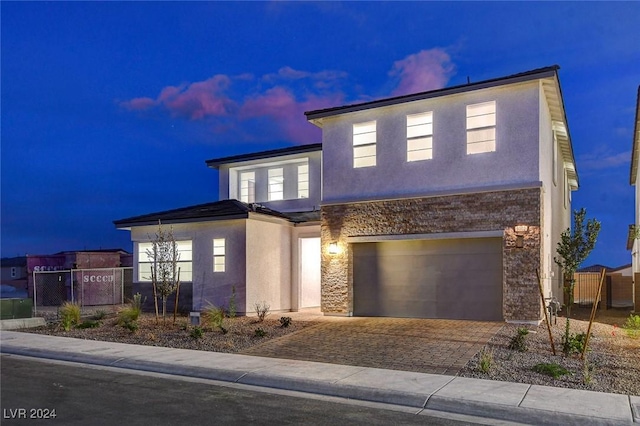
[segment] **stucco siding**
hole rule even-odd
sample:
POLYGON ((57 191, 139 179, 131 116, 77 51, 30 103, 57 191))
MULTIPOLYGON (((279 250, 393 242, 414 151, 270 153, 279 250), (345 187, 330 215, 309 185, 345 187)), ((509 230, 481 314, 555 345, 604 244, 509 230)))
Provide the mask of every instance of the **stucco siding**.
MULTIPOLYGON (((210 305, 222 307, 227 307, 234 285, 236 293, 236 302, 238 313, 244 313, 246 304, 246 274, 244 269, 246 252, 246 233, 244 220, 221 221, 177 224, 171 225, 175 240, 192 240, 193 310, 198 311, 210 305), (225 238, 225 272, 213 272, 213 238, 225 238)), ((134 243, 134 276, 137 277, 138 257, 137 242, 143 242, 152 241, 157 231, 157 226, 132 227, 132 239, 134 243)))
POLYGON ((323 122, 323 161, 324 173, 323 202, 327 203, 422 195, 444 190, 505 185, 539 181, 538 113, 539 109, 539 90, 537 81, 486 89, 366 110, 325 118, 323 122), (496 100, 496 152, 471 155, 466 155, 466 105, 496 100), (406 162, 406 115, 433 110, 433 158, 429 160, 406 162), (376 148, 377 166, 353 169, 353 148, 352 141, 353 123, 377 120, 376 148))
POLYGON ((270 305, 270 311, 291 310, 291 225, 285 222, 275 222, 249 218, 247 222, 246 268, 247 274, 247 281, 246 308, 248 313, 255 312, 255 303, 265 302, 270 305))

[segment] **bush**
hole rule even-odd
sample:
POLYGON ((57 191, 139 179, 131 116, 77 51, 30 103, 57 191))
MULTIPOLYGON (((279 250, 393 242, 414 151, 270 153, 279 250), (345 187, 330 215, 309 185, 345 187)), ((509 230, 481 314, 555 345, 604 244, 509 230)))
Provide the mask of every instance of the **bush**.
POLYGON ((493 351, 490 349, 483 348, 480 353, 480 358, 478 364, 478 370, 486 374, 489 372, 493 365, 493 351))
POLYGON ((512 338, 508 347, 508 348, 512 350, 516 350, 522 352, 526 352, 528 349, 528 345, 525 337, 529 334, 529 330, 524 327, 519 327, 516 331, 516 335, 512 338))
POLYGON ((197 340, 202 338, 204 334, 204 333, 203 329, 199 326, 196 326, 191 330, 190 335, 191 337, 197 340))
POLYGON ((122 308, 118 313, 118 318, 117 323, 133 332, 138 329, 137 319, 138 320, 141 314, 142 310, 142 297, 140 293, 136 293, 133 297, 133 299, 129 301, 128 305, 122 308))
POLYGON ((217 307, 213 305, 210 305, 201 312, 201 318, 202 324, 207 327, 214 328, 219 328, 225 335, 227 331, 223 326, 225 315, 225 309, 217 307))
POLYGON ((623 326, 628 336, 632 338, 636 338, 640 337, 640 315, 635 315, 631 314, 629 318, 628 318, 623 326))
POLYGON ((94 314, 92 318, 98 321, 103 319, 107 316, 107 312, 103 310, 97 310, 94 314))
POLYGON ((567 369, 555 363, 541 363, 533 366, 533 371, 550 376, 556 379, 562 376, 571 373, 567 369))
POLYGON ((570 333, 567 335, 563 336, 563 339, 562 343, 563 347, 563 353, 567 356, 574 354, 582 354, 586 341, 586 333, 578 333, 576 334, 570 333))
POLYGON ((290 317, 281 317, 280 319, 280 323, 282 328, 286 328, 290 326, 292 322, 292 318, 290 317))
POLYGON ((68 302, 64 302, 60 308, 59 312, 61 319, 61 325, 65 331, 70 331, 71 327, 79 324, 81 317, 81 309, 79 304, 75 303, 68 302))
POLYGON ((255 331, 255 336, 258 337, 265 337, 267 334, 267 332, 261 328, 256 328, 255 331))
POLYGON ((139 326, 137 322, 138 321, 131 321, 123 324, 122 325, 122 326, 127 329, 131 332, 133 333, 138 330, 139 326))
POLYGON ((266 317, 268 314, 271 306, 264 301, 262 303, 256 302, 254 306, 259 322, 263 322, 266 317))
POLYGON ((237 311, 236 300, 236 296, 235 285, 233 285, 232 288, 232 292, 231 296, 229 300, 228 311, 228 316, 233 319, 236 315, 237 311))

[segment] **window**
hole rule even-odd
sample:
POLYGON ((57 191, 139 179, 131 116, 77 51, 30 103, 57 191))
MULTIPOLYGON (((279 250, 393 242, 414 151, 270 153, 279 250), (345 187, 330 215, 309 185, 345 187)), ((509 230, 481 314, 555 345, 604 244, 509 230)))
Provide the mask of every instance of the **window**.
MULTIPOLYGON (((177 250, 179 255, 177 266, 180 270, 180 282, 192 282, 192 243, 189 239, 184 241, 176 241, 177 250)), ((151 281, 151 270, 153 263, 152 259, 149 258, 147 251, 151 251, 153 246, 153 242, 142 242, 138 244, 138 282, 151 281)))
POLYGON ((433 112, 431 112, 409 115, 407 117, 407 162, 432 159, 433 112))
POLYGON ((247 203, 255 203, 255 172, 242 172, 240 175, 240 201, 247 203))
POLYGON ((473 154, 489 152, 494 152, 496 149, 496 105, 495 101, 478 104, 468 105, 466 109, 467 115, 466 121, 467 135, 467 154, 473 154))
POLYGON ((376 165, 376 121, 370 121, 370 122, 354 124, 353 129, 354 164, 353 165, 354 168, 368 167, 376 165))
POLYGON ((297 169, 298 171, 298 198, 309 198, 309 167, 307 163, 303 165, 298 165, 297 169))
POLYGON ((213 239, 213 272, 225 272, 225 239, 223 238, 221 239, 213 239))
POLYGON ((268 169, 268 201, 280 200, 284 200, 284 181, 283 168, 277 168, 273 169, 268 169))
POLYGON ((16 278, 17 274, 17 272, 16 267, 11 267, 11 278, 16 278))

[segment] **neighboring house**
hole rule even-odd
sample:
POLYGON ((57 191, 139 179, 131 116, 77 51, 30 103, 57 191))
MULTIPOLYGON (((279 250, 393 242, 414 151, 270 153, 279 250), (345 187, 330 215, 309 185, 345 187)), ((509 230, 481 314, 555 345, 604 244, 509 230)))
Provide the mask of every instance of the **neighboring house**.
POLYGON ((542 275, 545 296, 561 296, 560 270, 552 261, 561 231, 570 226, 571 194, 579 185, 558 75, 557 65, 502 78, 416 94, 306 113, 308 120, 323 129, 322 270, 322 309, 325 314, 398 316, 539 322, 542 312, 535 269, 542 275), (331 244, 338 247, 338 254, 328 254, 331 244))
POLYGON ((637 97, 635 120, 633 136, 633 143, 631 163, 630 184, 635 187, 635 223, 630 226, 627 249, 632 250, 632 271, 634 275, 634 307, 636 312, 640 310, 640 235, 638 231, 640 228, 640 175, 638 171, 640 160, 640 88, 639 86, 637 97))
POLYGON ((235 287, 238 312, 252 312, 254 303, 264 301, 274 310, 285 311, 320 305, 325 315, 390 316, 538 322, 543 316, 536 273, 539 269, 546 297, 562 297, 560 269, 552 261, 561 232, 570 226, 571 191, 578 189, 578 180, 558 75, 557 65, 497 79, 377 101, 307 112, 308 121, 322 128, 323 143, 211 160, 207 165, 220 171, 219 202, 114 221, 119 229, 130 229, 134 246, 134 273, 140 287, 148 289, 150 265, 146 253, 160 222, 171 226, 181 252, 181 281, 192 284, 192 308, 199 311, 209 303, 225 307, 235 287))
POLYGON ((2 285, 2 297, 13 297, 13 295, 18 294, 23 295, 27 289, 27 261, 25 256, 18 256, 20 257, 4 258, 0 259, 1 271, 1 278, 0 285, 2 285))

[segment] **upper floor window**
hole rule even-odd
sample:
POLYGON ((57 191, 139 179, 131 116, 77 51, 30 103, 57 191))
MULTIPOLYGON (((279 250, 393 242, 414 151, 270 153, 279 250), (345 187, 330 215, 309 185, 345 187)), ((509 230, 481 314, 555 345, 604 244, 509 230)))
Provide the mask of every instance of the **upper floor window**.
POLYGON ((11 267, 11 278, 16 278, 17 274, 17 270, 16 267, 11 267))
MULTIPOLYGON (((182 241, 175 241, 178 255, 176 270, 179 268, 180 272, 179 278, 181 282, 192 282, 192 241, 188 240, 182 241)), ((138 281, 151 281, 152 273, 152 268, 154 264, 153 258, 149 254, 153 248, 153 242, 142 242, 138 244, 138 281)), ((156 269, 157 268, 162 266, 155 265, 156 269)))
POLYGON ((407 116, 407 162, 432 159, 433 155, 432 151, 433 135, 433 112, 427 112, 425 113, 415 114, 407 116))
POLYGON ((489 152, 494 152, 496 149, 496 101, 492 101, 483 103, 466 106, 467 151, 467 154, 473 154, 489 152))
POLYGON ((219 239, 213 239, 213 272, 225 272, 225 259, 226 255, 225 250, 225 238, 219 239))
POLYGON ((240 201, 247 203, 255 203, 255 172, 240 172, 240 201))
POLYGON ((283 168, 268 169, 268 201, 280 200, 284 200, 284 177, 283 168))
POLYGON ((376 166, 376 121, 372 121, 353 125, 353 168, 376 166))
POLYGON ((309 198, 309 165, 307 164, 297 166, 298 176, 298 198, 309 198))

